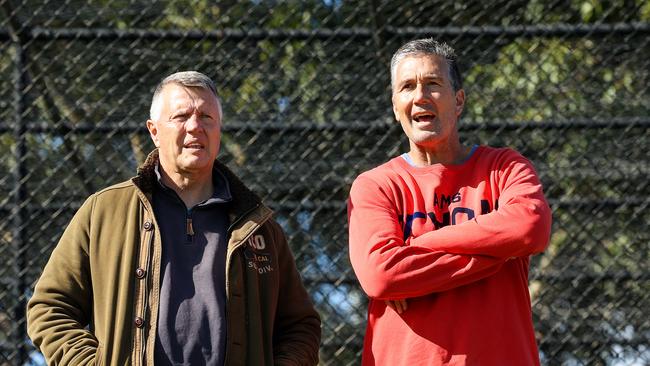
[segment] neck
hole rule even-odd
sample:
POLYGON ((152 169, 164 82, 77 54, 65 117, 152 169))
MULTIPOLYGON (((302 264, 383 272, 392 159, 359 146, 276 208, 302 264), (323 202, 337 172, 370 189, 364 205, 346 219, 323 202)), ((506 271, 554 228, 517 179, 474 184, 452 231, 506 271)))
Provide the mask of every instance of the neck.
POLYGON ((175 191, 184 203, 187 208, 191 208, 213 196, 214 190, 212 179, 212 170, 207 173, 202 174, 183 172, 170 172, 161 166, 161 177, 164 184, 175 191))
POLYGON ((421 146, 411 143, 411 148, 409 154, 410 158, 416 166, 427 166, 435 164, 458 164, 467 158, 472 148, 462 145, 459 142, 450 146, 432 146, 434 147, 421 146))

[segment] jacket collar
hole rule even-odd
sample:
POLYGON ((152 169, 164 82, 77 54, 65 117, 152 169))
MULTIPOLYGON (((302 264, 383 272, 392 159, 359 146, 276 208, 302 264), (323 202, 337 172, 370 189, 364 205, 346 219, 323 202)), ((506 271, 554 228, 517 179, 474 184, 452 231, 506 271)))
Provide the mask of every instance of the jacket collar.
MULTIPOLYGON (((232 199, 228 205, 229 215, 231 219, 233 223, 236 219, 262 205, 261 200, 258 196, 244 185, 235 174, 222 163, 216 160, 213 169, 217 175, 220 173, 227 179, 232 199)), ((158 149, 154 149, 147 157, 144 163, 138 168, 136 176, 132 178, 133 183, 145 193, 150 200, 155 186, 157 183, 157 178, 155 169, 159 162, 159 158, 158 149)))

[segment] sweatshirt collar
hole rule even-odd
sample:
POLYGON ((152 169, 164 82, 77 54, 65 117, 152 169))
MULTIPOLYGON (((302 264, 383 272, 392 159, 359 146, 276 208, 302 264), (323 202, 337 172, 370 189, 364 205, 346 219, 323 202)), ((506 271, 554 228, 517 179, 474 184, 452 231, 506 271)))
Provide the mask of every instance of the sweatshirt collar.
MULTIPOLYGON (((215 167, 212 172, 213 193, 211 197, 196 206, 204 206, 216 203, 223 203, 232 201, 232 197, 229 184, 222 172, 216 167, 215 167)), ((160 163, 155 165, 154 170, 159 188, 161 188, 163 192, 177 196, 176 192, 172 189, 164 184, 162 180, 162 176, 160 172, 160 163)))
MULTIPOLYGON (((214 164, 214 170, 218 170, 225 178, 228 183, 229 188, 232 199, 228 206, 229 215, 231 216, 231 222, 234 222, 243 215, 250 213, 253 209, 264 206, 258 196, 244 185, 238 177, 224 164, 217 159, 214 164)), ((158 155, 158 149, 154 149, 147 157, 144 163, 138 168, 137 175, 132 178, 132 182, 147 196, 150 198, 157 184, 157 178, 155 172, 155 168, 158 164, 159 160, 158 155)))

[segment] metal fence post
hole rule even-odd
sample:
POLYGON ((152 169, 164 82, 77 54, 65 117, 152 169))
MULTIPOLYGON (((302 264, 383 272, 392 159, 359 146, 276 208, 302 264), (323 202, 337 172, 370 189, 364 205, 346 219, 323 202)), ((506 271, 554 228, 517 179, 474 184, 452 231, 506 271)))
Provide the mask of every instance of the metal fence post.
POLYGON ((26 141, 26 129, 23 117, 25 110, 25 96, 23 92, 26 84, 26 76, 23 43, 19 34, 15 33, 12 36, 15 51, 14 88, 14 108, 15 114, 13 131, 15 144, 13 154, 15 161, 13 176, 14 187, 12 193, 13 206, 11 212, 13 229, 12 230, 13 262, 12 267, 14 275, 12 282, 12 291, 14 299, 14 305, 12 311, 13 319, 18 320, 14 325, 11 338, 14 343, 17 356, 18 365, 24 364, 28 358, 26 346, 26 328, 24 323, 26 303, 25 293, 26 285, 24 279, 26 271, 26 261, 25 257, 26 247, 25 233, 26 211, 27 206, 25 204, 27 197, 25 178, 27 174, 27 168, 25 162, 27 152, 26 141))

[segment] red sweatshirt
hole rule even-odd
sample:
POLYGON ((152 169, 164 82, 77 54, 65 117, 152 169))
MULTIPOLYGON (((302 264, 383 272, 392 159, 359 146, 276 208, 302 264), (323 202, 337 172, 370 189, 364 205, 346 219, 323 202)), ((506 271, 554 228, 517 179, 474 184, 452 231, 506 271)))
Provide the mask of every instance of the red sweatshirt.
POLYGON ((481 146, 462 164, 413 167, 400 156, 359 176, 352 185, 348 207, 351 263, 363 289, 370 298, 367 327, 363 355, 363 365, 540 365, 533 328, 528 283, 529 256, 543 251, 549 242, 551 220, 550 209, 543 195, 542 187, 530 162, 511 149, 499 149, 481 146), (407 298, 408 309, 401 315, 385 305, 384 299, 401 299, 407 298))

